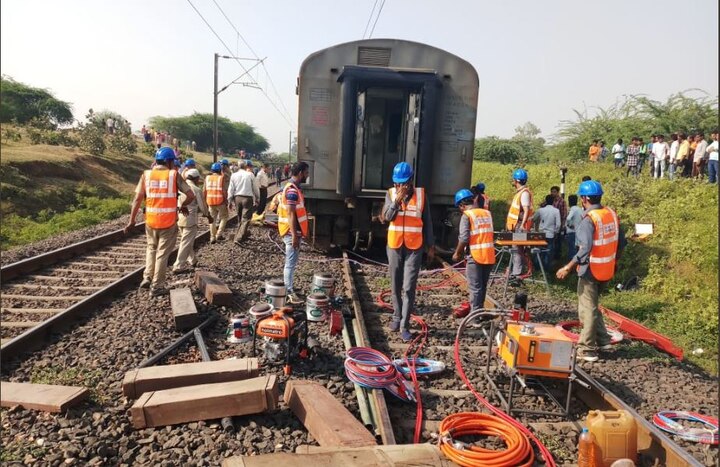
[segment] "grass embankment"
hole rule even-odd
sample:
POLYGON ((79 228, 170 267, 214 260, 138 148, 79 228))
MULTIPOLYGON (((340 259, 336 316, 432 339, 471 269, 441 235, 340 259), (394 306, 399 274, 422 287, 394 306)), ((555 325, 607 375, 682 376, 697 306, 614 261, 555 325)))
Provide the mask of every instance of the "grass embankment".
MULTIPOLYGON (((635 223, 654 223, 655 234, 642 242, 629 239, 619 265, 618 273, 601 298, 601 304, 634 319, 667 336, 684 349, 686 358, 716 375, 718 371, 717 353, 718 343, 718 187, 685 179, 672 181, 650 179, 646 170, 639 180, 624 177, 624 171, 614 169, 611 163, 594 164, 578 163, 568 165, 567 195, 575 193, 583 175, 588 175, 602 183, 605 193, 602 203, 616 209, 627 237, 631 235, 635 223), (618 292, 614 290, 615 284, 624 282, 636 275, 641 281, 638 290, 618 292), (692 351, 699 348, 703 349, 702 355, 692 355, 692 351)), ((513 190, 509 179, 513 166, 475 161, 473 168, 473 183, 483 181, 486 185, 497 230, 503 226, 513 190)), ((560 186, 559 170, 556 165, 528 165, 529 183, 534 195, 536 209, 554 184, 560 186)), ((575 291, 575 280, 557 281, 553 275, 552 287, 554 292, 572 298, 575 291)))

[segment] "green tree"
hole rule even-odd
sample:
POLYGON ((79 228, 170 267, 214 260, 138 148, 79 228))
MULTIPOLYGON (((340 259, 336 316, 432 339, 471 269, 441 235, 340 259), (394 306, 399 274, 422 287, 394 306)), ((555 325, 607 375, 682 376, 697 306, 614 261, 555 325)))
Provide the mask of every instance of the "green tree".
MULTIPOLYGON (((202 151, 211 151, 213 144, 213 114, 197 113, 188 116, 178 117, 169 117, 155 116, 150 118, 150 125, 159 131, 165 131, 181 139, 195 141, 198 149, 202 151)), ((238 150, 243 149, 250 153, 258 154, 264 152, 269 148, 269 144, 263 136, 256 132, 252 126, 243 122, 234 122, 225 117, 218 117, 218 141, 219 149, 229 154, 237 153, 238 150)))
POLYGON ((508 164, 523 165, 529 163, 533 163, 542 161, 545 153, 545 140, 539 136, 541 131, 537 126, 530 122, 529 122, 515 128, 515 135, 510 139, 505 139, 493 136, 478 139, 475 141, 474 156, 476 160, 499 162, 503 164, 508 164))
POLYGON ((20 124, 25 124, 32 121, 41 122, 43 127, 55 128, 59 125, 68 125, 74 121, 71 104, 56 98, 46 89, 35 88, 16 81, 7 76, 1 76, 0 81, 0 122, 4 123, 14 121, 20 124))

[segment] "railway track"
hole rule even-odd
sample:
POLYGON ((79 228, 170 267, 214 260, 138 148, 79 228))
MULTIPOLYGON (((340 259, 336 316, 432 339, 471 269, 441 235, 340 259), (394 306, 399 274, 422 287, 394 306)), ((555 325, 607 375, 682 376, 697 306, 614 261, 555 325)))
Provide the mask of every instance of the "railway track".
MULTIPOLYGON (((417 306, 430 330, 422 356, 444 362, 447 369, 438 376, 422 379, 419 384, 423 407, 423 417, 421 442, 433 442, 432 434, 438 432, 441 420, 452 413, 478 411, 480 404, 456 374, 453 355, 455 336, 459 322, 448 311, 467 297, 465 277, 445 262, 444 269, 419 276, 417 306)), ((637 422, 639 465, 696 466, 703 465, 674 441, 580 367, 576 365, 568 419, 539 415, 520 414, 515 416, 542 440, 552 442, 552 433, 574 433, 580 431, 581 421, 589 410, 627 410, 637 422)), ((349 292, 354 313, 353 328, 355 335, 355 345, 372 347, 392 357, 402 357, 409 344, 400 341, 398 334, 388 331, 391 314, 378 299, 389 288, 386 271, 369 264, 360 266, 345 255, 343 264, 346 287, 349 292)), ((358 392, 358 399, 365 397, 370 403, 373 426, 383 444, 400 444, 411 443, 415 425, 416 405, 403 402, 378 390, 362 390, 358 392)), ((498 407, 500 402, 483 374, 487 364, 496 372, 496 360, 491 357, 489 363, 487 334, 481 327, 475 327, 466 331, 460 341, 464 369, 477 390, 498 407)), ((547 412, 553 403, 530 388, 516 399, 516 406, 547 412)), ((551 383, 547 385, 556 398, 561 400, 563 385, 551 383)), ((499 307, 495 300, 488 297, 485 307, 499 307)), ((504 444, 489 443, 483 446, 502 450, 504 444)), ((503 391, 507 388, 507 380, 500 386, 503 391)), ((558 461, 573 462, 577 460, 565 458, 558 461)))

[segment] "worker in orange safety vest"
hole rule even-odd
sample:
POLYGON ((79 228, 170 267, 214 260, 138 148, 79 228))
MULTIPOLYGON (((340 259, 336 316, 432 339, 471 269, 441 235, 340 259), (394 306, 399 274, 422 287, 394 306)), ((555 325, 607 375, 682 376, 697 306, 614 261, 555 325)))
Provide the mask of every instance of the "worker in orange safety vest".
POLYGON ((204 197, 213 221, 210 225, 210 243, 213 244, 217 241, 221 240, 229 218, 229 214, 228 207, 229 203, 228 196, 229 177, 223 172, 223 166, 218 162, 211 164, 211 174, 206 177, 203 189, 204 197), (214 223, 219 219, 219 226, 214 223))
POLYGON ((186 215, 188 214, 187 205, 195 200, 195 194, 175 169, 175 154, 171 147, 161 147, 155 154, 155 164, 151 170, 144 171, 137 186, 128 223, 124 229, 125 234, 129 233, 135 225, 135 220, 143 201, 145 201, 145 227, 147 247, 144 277, 140 285, 141 288, 150 288, 150 297, 165 294, 165 282, 168 259, 175 246, 178 229, 177 225, 178 215, 178 193, 184 193, 186 197, 179 209, 186 215))
MULTIPOLYGON (((531 230, 533 215, 533 200, 531 190, 527 187, 528 173, 523 169, 517 169, 513 171, 512 180, 512 184, 515 189, 515 193, 509 209, 506 221, 506 230, 513 232, 527 232, 531 230)), ((510 280, 517 280, 518 276, 522 273, 522 259, 525 247, 513 246, 511 250, 512 267, 510 280)))
POLYGON ((428 199, 424 188, 413 186, 412 180, 414 173, 412 168, 407 162, 400 162, 394 167, 393 176, 394 187, 387 191, 381 218, 389 222, 387 241, 387 251, 394 313, 389 329, 394 332, 400 331, 402 340, 407 341, 413 339, 409 329, 410 315, 414 308, 417 281, 421 266, 424 247, 427 247, 429 263, 434 260, 434 239, 428 199))
POLYGON ((304 201, 304 196, 299 186, 306 181, 309 175, 309 166, 307 162, 301 161, 294 164, 291 171, 292 175, 283 189, 279 198, 277 211, 278 217, 278 232, 285 245, 285 264, 283 272, 283 277, 287 295, 286 302, 290 304, 299 304, 304 302, 294 289, 294 275, 298 260, 300 251, 301 238, 308 238, 308 216, 304 201))
POLYGON ((467 262, 466 275, 470 297, 470 303, 472 311, 484 308, 487 286, 495 261, 495 253, 493 223, 490 211, 484 208, 485 199, 481 196, 475 198, 469 189, 461 189, 455 195, 455 204, 463 215, 460 219, 458 244, 452 258, 455 263, 461 261, 464 255, 466 247, 470 247, 467 262))
POLYGON ((555 277, 562 280, 575 268, 578 275, 578 314, 583 327, 578 340, 578 357, 590 363, 599 360, 598 350, 609 350, 611 346, 611 337, 605 326, 599 308, 599 292, 614 276, 625 241, 623 232, 620 226, 617 214, 611 209, 601 205, 603 191, 600 183, 591 179, 580 184, 577 194, 581 199, 584 211, 582 220, 576 229, 576 243, 578 251, 568 264, 558 270, 555 277))

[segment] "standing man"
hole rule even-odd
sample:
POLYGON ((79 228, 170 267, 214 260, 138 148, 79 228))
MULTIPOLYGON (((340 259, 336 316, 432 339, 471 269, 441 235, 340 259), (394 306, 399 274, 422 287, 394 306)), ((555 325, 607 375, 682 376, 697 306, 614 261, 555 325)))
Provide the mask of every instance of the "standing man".
POLYGON ((192 169, 196 169, 196 162, 191 158, 186 160, 184 164, 182 166, 180 173, 184 180, 185 178, 186 180, 186 175, 188 170, 192 169))
POLYGON ((422 261, 423 246, 427 246, 429 263, 434 260, 434 238, 429 204, 424 187, 413 187, 412 178, 414 174, 412 167, 407 162, 401 162, 395 165, 392 178, 395 185, 386 194, 382 215, 389 223, 387 242, 387 248, 394 312, 390 328, 393 332, 400 330, 402 339, 407 342, 413 338, 409 330, 410 315, 414 308, 417 281, 422 261))
POLYGON ((568 196, 568 202, 570 206, 569 212, 566 221, 566 239, 568 250, 567 257, 568 261, 574 257, 577 251, 576 244, 576 236, 575 232, 582 219, 583 211, 581 207, 577 206, 578 199, 577 195, 573 194, 568 196))
POLYGON ((598 144, 598 140, 593 140, 593 141, 588 151, 589 161, 592 162, 597 162, 600 153, 600 149, 598 144))
POLYGON ((568 264, 557 271, 556 277, 561 280, 566 278, 572 269, 576 267, 578 278, 577 292, 578 296, 578 314, 583 327, 578 340, 579 358, 589 362, 598 361, 597 349, 606 350, 611 349, 611 337, 608 333, 599 309, 599 294, 601 290, 613 276, 624 244, 624 236, 616 213, 611 209, 600 204, 603 192, 600 182, 588 181, 580 184, 577 194, 581 199, 584 210, 584 216, 576 232, 576 240, 578 251, 568 264))
POLYGON ((695 137, 696 146, 693 155, 693 160, 692 177, 698 179, 702 179, 703 175, 704 165, 705 159, 704 161, 705 154, 707 150, 708 144, 704 138, 704 134, 702 132, 698 132, 695 137))
POLYGON ((304 196, 300 188, 300 184, 305 182, 309 174, 309 165, 305 162, 296 162, 292 169, 292 177, 288 181, 280 194, 278 208, 278 232, 285 245, 285 264, 283 272, 284 283, 287 294, 287 304, 299 304, 304 302, 295 292, 293 287, 295 271, 299 257, 301 238, 308 238, 308 220, 307 213, 304 203, 304 196))
POLYGON ((240 222, 237 232, 234 239, 234 243, 238 245, 243 241, 249 237, 248 227, 252 217, 252 213, 258 204, 259 194, 252 172, 248 171, 246 162, 240 162, 240 170, 231 175, 230 184, 228 190, 228 200, 234 200, 240 222))
POLYGON ((137 186, 129 221, 124 230, 126 234, 130 231, 135 224, 135 220, 144 199, 145 201, 145 228, 147 245, 146 262, 144 273, 144 278, 140 285, 141 289, 150 287, 150 296, 154 297, 165 293, 166 270, 169 256, 174 248, 177 236, 177 214, 178 210, 177 199, 178 193, 184 193, 186 197, 179 209, 184 214, 188 214, 188 206, 196 198, 194 193, 174 168, 174 151, 167 146, 158 150, 155 155, 156 163, 152 169, 144 171, 137 186))
POLYGON ((671 142, 669 153, 669 162, 668 171, 670 180, 674 180, 675 177, 676 163, 680 143, 679 142, 677 133, 672 133, 671 136, 672 144, 671 142))
POLYGON ((648 155, 648 145, 644 143, 643 137, 640 137, 638 142, 639 146, 637 172, 638 176, 642 171, 644 165, 648 155))
POLYGON ((267 163, 263 163, 261 169, 256 176, 256 180, 258 185, 260 197, 258 207, 256 212, 258 215, 262 214, 265 210, 267 202, 268 189, 270 181, 268 175, 270 171, 270 167, 267 163))
MULTIPOLYGON (((532 226, 533 212, 532 204, 533 206, 532 194, 527 186, 528 174, 524 169, 517 169, 513 172, 512 179, 512 184, 515 190, 515 194, 511 203, 506 220, 506 230, 513 232, 528 232, 532 226)), ((522 274, 522 264, 523 248, 515 246, 511 248, 512 256, 512 262, 511 279, 516 279, 522 274)))
POLYGON ((115 122, 113 118, 109 116, 106 120, 107 132, 112 135, 114 132, 115 122))
POLYGON ((275 176, 276 182, 278 187, 281 186, 282 172, 282 170, 280 166, 277 166, 275 170, 275 176))
POLYGON ((204 197, 209 208, 209 212, 211 217, 210 228, 210 243, 213 244, 222 238, 229 216, 228 208, 229 202, 228 192, 229 182, 228 177, 222 173, 222 164, 217 162, 212 164, 211 169, 211 174, 206 177, 203 189, 204 197), (219 228, 214 222, 219 218, 219 228))
POLYGON ((556 243, 556 239, 559 235, 561 227, 561 221, 560 212, 553 204, 555 197, 551 194, 546 196, 544 205, 533 214, 533 223, 545 234, 547 242, 547 249, 543 254, 543 267, 546 271, 550 271, 551 262, 551 258, 555 258, 556 243))
POLYGON ((665 141, 664 143, 664 135, 658 134, 652 148, 652 152, 654 161, 653 177, 656 179, 660 179, 664 177, 666 166, 666 161, 669 156, 669 147, 665 141))
POLYGON ((488 282, 495 262, 494 232, 492 217, 490 211, 484 208, 484 198, 475 198, 470 190, 462 189, 455 194, 455 204, 460 210, 463 215, 460 219, 458 244, 452 258, 454 262, 459 262, 464 256, 465 248, 469 246, 470 254, 466 258, 467 264, 466 273, 471 309, 475 310, 485 308, 484 304, 488 282))
POLYGON ((706 152, 708 156, 708 183, 717 183, 718 177, 718 149, 719 145, 718 140, 718 130, 716 129, 711 133, 712 143, 708 147, 706 152))
MULTIPOLYGON (((193 269, 197 265, 197 260, 195 256, 194 245, 198 230, 198 214, 201 213, 213 224, 213 220, 210 214, 201 190, 199 186, 197 185, 200 179, 200 174, 198 170, 194 168, 186 171, 185 180, 196 198, 187 205, 187 214, 180 213, 178 221, 178 225, 180 232, 180 243, 176 259, 172 269, 174 273, 184 272, 188 262, 193 269)), ((183 194, 177 199, 180 206, 185 202, 185 195, 183 194)))
POLYGON ((621 167, 623 163, 625 152, 625 148, 623 144, 623 140, 619 138, 614 146, 613 145, 612 151, 614 162, 615 169, 621 167))
POLYGON ((679 177, 687 177, 686 169, 687 165, 690 155, 690 146, 687 135, 683 132, 680 132, 678 136, 679 140, 679 145, 678 152, 676 156, 676 171, 679 177))
POLYGON ((564 199, 560 194, 560 188, 557 186, 552 186, 550 192, 553 199, 552 205, 559 211, 560 217, 560 229, 558 233, 555 237, 555 243, 553 251, 554 251, 553 259, 560 260, 561 256, 563 235, 565 231, 565 224, 568 212, 567 204, 564 199))
POLYGON ((489 197, 485 193, 485 183, 479 182, 476 186, 471 189, 471 191, 474 195, 474 201, 473 203, 475 207, 479 207, 479 199, 482 198, 484 202, 483 203, 484 206, 483 209, 490 210, 490 201, 489 197))
POLYGON ((233 172, 232 172, 230 167, 230 163, 228 159, 223 158, 220 162, 222 168, 222 172, 228 181, 228 184, 231 177, 233 172))

